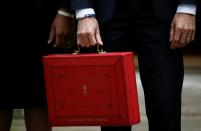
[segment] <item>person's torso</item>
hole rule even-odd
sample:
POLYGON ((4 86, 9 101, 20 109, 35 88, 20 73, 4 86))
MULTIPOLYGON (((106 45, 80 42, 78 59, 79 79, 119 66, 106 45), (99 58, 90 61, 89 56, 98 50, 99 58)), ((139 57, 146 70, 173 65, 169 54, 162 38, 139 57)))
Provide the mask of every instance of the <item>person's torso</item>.
POLYGON ((159 17, 159 19, 170 19, 175 12, 178 4, 179 0, 151 0, 151 2, 150 1, 150 0, 113 0, 108 0, 107 2, 102 0, 94 0, 93 3, 97 15, 101 22, 102 21, 106 21, 109 19, 110 19, 114 12, 116 4, 119 3, 121 3, 118 5, 121 5, 123 11, 123 8, 128 9, 131 13, 135 13, 135 11, 140 12, 146 8, 146 6, 153 6, 154 11, 157 17, 159 17), (151 3, 150 5, 147 5, 147 3, 151 3))
POLYGON ((57 11, 57 10, 56 6, 52 3, 55 1, 51 0, 41 0, 43 1, 37 0, 18 0, 20 1, 15 0, 11 0, 11 1, 3 3, 6 4, 3 6, 8 7, 10 7, 6 10, 1 11, 1 23, 0 21, 1 26, 3 26, 1 29, 1 34, 4 34, 1 36, 1 40, 5 41, 5 44, 3 44, 5 48, 12 47, 10 48, 20 47, 20 44, 22 48, 24 45, 28 45, 28 43, 34 43, 34 41, 38 41, 45 38, 49 33, 50 28, 49 28, 55 15, 57 11))

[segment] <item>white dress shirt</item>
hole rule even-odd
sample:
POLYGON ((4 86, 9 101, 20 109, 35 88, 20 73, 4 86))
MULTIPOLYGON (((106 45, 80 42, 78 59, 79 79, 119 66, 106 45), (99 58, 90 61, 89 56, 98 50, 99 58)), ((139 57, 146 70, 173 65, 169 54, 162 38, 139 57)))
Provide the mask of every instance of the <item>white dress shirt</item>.
MULTIPOLYGON (((194 15, 196 15, 196 5, 184 4, 180 4, 177 8, 176 14, 177 13, 186 13, 194 15)), ((75 10, 76 15, 76 19, 82 18, 86 15, 91 14, 95 14, 95 12, 93 8, 87 8, 85 9, 79 9, 75 10)))

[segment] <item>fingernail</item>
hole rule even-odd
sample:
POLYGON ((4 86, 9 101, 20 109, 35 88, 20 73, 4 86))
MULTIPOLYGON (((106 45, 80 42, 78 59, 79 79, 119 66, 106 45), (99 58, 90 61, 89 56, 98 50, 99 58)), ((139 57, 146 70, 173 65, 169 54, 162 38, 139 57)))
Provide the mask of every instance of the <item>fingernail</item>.
POLYGON ((103 44, 102 40, 101 42, 99 42, 100 45, 104 45, 103 44))

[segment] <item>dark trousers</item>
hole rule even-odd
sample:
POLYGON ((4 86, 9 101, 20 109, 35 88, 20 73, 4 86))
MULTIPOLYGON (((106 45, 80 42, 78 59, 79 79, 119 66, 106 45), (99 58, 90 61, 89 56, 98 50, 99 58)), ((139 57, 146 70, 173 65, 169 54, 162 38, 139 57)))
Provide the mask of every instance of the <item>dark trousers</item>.
MULTIPOLYGON (((139 13, 129 13, 125 11, 121 11, 117 10, 112 20, 106 23, 100 25, 100 29, 102 38, 104 43, 104 47, 106 51, 110 52, 115 51, 135 51, 138 55, 139 65, 139 69, 141 80, 143 86, 145 98, 146 112, 148 120, 149 126, 149 131, 180 131, 181 129, 180 125, 181 121, 180 119, 181 115, 181 95, 183 79, 183 57, 179 48, 174 50, 170 49, 169 35, 170 31, 170 27, 171 21, 164 21, 158 20, 155 16, 151 7, 149 7, 143 11, 139 13)), ((110 127, 105 126, 100 128, 103 131, 131 131, 131 126, 110 127)))

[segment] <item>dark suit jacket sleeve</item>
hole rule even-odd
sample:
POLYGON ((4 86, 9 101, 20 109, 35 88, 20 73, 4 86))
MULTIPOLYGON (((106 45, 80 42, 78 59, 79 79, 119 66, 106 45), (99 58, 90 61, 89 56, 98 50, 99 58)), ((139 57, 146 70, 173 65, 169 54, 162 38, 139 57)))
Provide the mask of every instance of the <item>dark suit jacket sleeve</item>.
POLYGON ((196 4, 196 0, 179 0, 181 1, 180 4, 196 4))
POLYGON ((70 4, 70 0, 59 0, 58 3, 59 1, 58 5, 58 9, 63 9, 68 12, 73 13, 74 13, 74 10, 71 9, 70 4))
POLYGON ((59 3, 59 8, 70 9, 70 1, 68 0, 60 0, 59 3))
POLYGON ((70 0, 70 2, 71 8, 76 9, 80 9, 89 8, 93 8, 93 3, 92 5, 93 1, 92 3, 93 0, 70 0))

